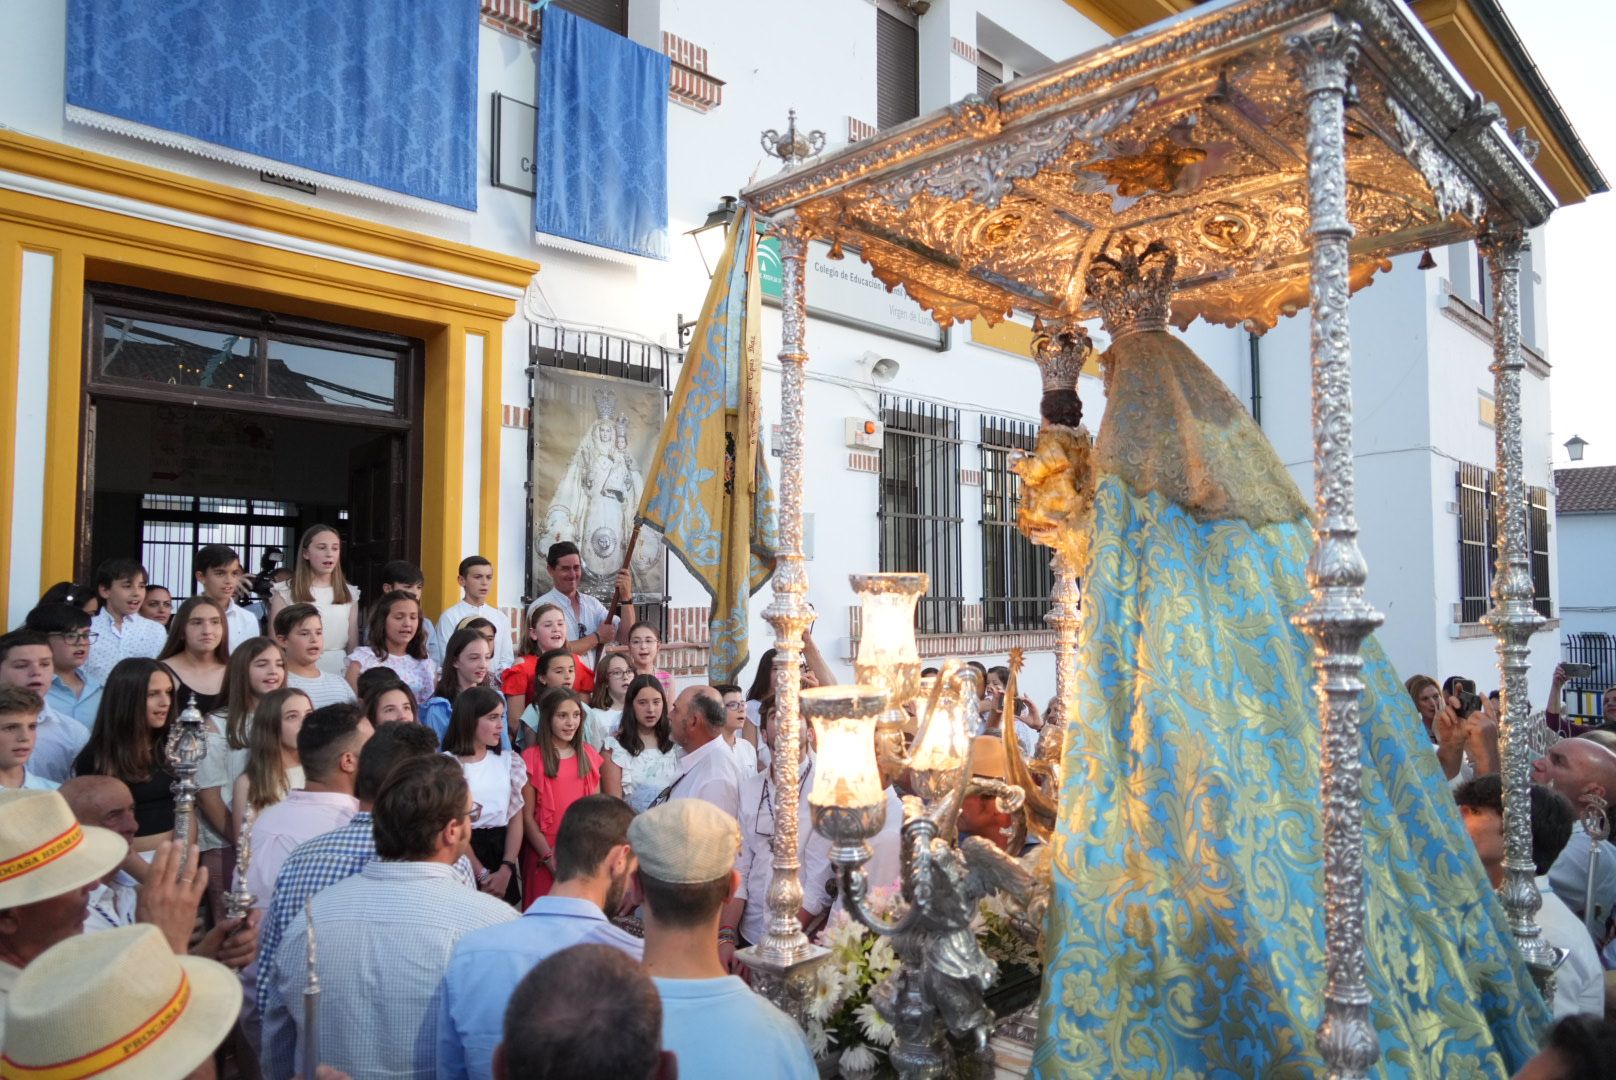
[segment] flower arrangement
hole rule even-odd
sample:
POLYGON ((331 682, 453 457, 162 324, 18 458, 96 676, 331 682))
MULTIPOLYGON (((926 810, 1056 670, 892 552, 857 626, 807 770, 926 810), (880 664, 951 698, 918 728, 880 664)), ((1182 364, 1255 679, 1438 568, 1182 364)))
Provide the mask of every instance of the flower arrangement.
MULTIPOLYGON (((887 1054, 897 1037, 894 1028, 878 1011, 871 992, 902 966, 890 943, 839 908, 818 937, 818 943, 830 949, 830 956, 817 969, 813 994, 808 1003, 808 1042, 818 1060, 834 1059, 843 1076, 894 1076, 887 1054)), ((1017 931, 1013 913, 1000 894, 982 900, 971 926, 985 954, 1001 966, 1021 967, 1035 973, 1040 969, 1036 947, 1017 931)), ((884 920, 900 919, 906 906, 896 886, 872 890, 866 902, 873 914, 884 920)))

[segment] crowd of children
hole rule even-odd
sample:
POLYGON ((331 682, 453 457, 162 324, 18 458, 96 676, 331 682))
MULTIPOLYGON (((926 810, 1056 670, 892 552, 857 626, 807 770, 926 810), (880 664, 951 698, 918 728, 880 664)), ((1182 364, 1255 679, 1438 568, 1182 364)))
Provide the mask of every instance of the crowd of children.
MULTIPOLYGON (((555 544, 547 559, 557 587, 531 603, 513 634, 508 616, 489 603, 495 569, 486 557, 471 555, 458 566, 458 599, 434 621, 422 610, 423 573, 411 563, 395 561, 382 568, 379 593, 362 610, 360 591, 344 575, 340 534, 320 524, 303 534, 288 576, 271 587, 265 620, 253 613, 238 552, 217 543, 196 550, 191 595, 149 585, 140 562, 118 557, 100 565, 92 589, 65 583, 49 590, 21 627, 0 637, 0 787, 51 789, 75 775, 100 774, 121 780, 133 793, 137 851, 149 851, 171 834, 175 816, 165 742, 181 711, 193 707, 203 715, 206 754, 197 774, 197 842, 210 873, 209 906, 221 914, 239 839, 258 815, 305 785, 297 738, 305 718, 327 706, 358 703, 372 728, 394 722, 420 722, 461 763, 480 808, 473 839, 474 869, 484 890, 513 902, 545 893, 552 878, 556 831, 568 805, 595 792, 618 795, 640 811, 675 777, 678 758, 669 727, 673 679, 657 666, 661 641, 654 625, 636 620, 624 578, 611 608, 578 591, 581 561, 573 544, 555 544)), ((728 686, 737 717, 725 740, 747 774, 760 767, 738 690, 728 686)))

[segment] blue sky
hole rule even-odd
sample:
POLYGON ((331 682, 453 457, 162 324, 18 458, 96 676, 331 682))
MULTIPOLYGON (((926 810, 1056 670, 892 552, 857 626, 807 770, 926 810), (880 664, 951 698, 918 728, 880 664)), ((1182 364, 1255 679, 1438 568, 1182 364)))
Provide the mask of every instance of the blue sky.
MULTIPOLYGON (((1548 300, 1548 358, 1553 367, 1550 385, 1556 467, 1568 464, 1562 444, 1575 433, 1589 442, 1584 463, 1616 465, 1616 354, 1611 281, 1616 274, 1616 194, 1607 193, 1556 212, 1547 226, 1546 287, 1548 300)), ((1607 179, 1616 179, 1616 116, 1611 109, 1609 46, 1616 37, 1616 7, 1607 0, 1503 0, 1503 6, 1544 76, 1607 179)))

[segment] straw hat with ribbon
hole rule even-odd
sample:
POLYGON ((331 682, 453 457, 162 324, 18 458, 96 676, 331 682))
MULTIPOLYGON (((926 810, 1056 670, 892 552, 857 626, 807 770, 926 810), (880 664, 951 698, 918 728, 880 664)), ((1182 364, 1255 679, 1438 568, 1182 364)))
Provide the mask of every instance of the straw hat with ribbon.
POLYGON ((9 997, 0 1080, 128 1080, 186 1076, 204 1062, 224 1039, 237 1018, 242 998, 241 982, 229 968, 208 959, 174 955, 161 931, 150 925, 137 925, 71 937, 46 950, 24 969, 9 997))
POLYGON ((80 825, 66 801, 58 792, 23 790, 0 794, 0 910, 18 907, 57 897, 100 879, 112 871, 129 852, 128 842, 116 833, 104 828, 80 825))

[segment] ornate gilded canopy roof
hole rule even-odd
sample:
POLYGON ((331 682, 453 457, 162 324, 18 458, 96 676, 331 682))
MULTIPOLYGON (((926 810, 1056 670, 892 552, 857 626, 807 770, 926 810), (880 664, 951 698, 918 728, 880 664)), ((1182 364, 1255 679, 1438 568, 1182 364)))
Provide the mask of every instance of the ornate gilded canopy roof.
POLYGON ((1307 305, 1306 101, 1288 39, 1334 17, 1358 25, 1362 48, 1347 114, 1348 214, 1354 228, 1352 285, 1360 288, 1396 254, 1469 238, 1489 219, 1533 227, 1545 220, 1555 201, 1491 109, 1470 91, 1407 9, 1398 0, 1237 0, 1199 8, 1047 69, 787 170, 742 192, 765 215, 795 214, 813 236, 856 250, 889 287, 899 284, 943 325, 980 315, 994 323, 1016 309, 1046 318, 1092 317, 1083 282, 1091 260, 1125 235, 1140 243, 1162 240, 1179 256, 1171 320, 1182 328, 1195 318, 1262 330, 1307 305))

